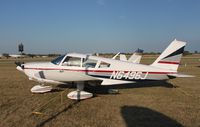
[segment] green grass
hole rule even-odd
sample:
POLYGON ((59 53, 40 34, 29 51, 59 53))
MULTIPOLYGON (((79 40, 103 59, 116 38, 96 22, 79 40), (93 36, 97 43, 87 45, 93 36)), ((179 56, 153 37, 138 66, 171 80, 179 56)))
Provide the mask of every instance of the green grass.
MULTIPOLYGON (((81 127, 79 126, 88 127, 113 127, 152 126, 164 126, 168 127, 175 126, 200 127, 200 62, 198 57, 189 56, 182 59, 182 64, 179 69, 180 72, 184 72, 187 74, 191 74, 197 76, 194 78, 184 78, 174 79, 167 82, 153 82, 132 84, 128 86, 110 87, 105 87, 101 86, 95 87, 88 87, 88 91, 94 91, 95 97, 79 102, 74 101, 67 99, 67 92, 75 89, 74 87, 69 89, 67 88, 56 87, 61 91, 56 91, 51 93, 39 94, 31 94, 30 89, 38 83, 30 81, 28 79, 25 75, 15 69, 14 63, 15 59, 1 59, 0 62, 0 127, 29 127, 42 126, 49 127, 47 126, 58 127, 62 126, 71 127, 81 127), (120 94, 112 95, 105 93, 110 88, 114 88, 119 89, 120 94), (42 115, 36 115, 31 113, 34 111, 45 113, 42 115), (63 104, 61 104, 60 100, 61 92, 63 95, 63 104), (172 88, 174 84, 175 88, 172 88), (68 90, 65 92, 62 90, 68 90)), ((144 56, 141 63, 150 64, 155 60, 155 57, 144 56)), ((44 59, 38 58, 31 59, 27 58, 23 61, 40 61, 44 59)), ((45 58, 45 60, 49 60, 52 58, 45 58)))

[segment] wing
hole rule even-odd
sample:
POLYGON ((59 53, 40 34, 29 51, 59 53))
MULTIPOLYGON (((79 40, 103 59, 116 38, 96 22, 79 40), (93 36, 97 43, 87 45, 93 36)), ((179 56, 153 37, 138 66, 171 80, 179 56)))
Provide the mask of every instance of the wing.
POLYGON ((196 77, 192 75, 180 74, 182 73, 179 73, 175 74, 169 74, 167 75, 175 78, 181 78, 192 77, 196 77))

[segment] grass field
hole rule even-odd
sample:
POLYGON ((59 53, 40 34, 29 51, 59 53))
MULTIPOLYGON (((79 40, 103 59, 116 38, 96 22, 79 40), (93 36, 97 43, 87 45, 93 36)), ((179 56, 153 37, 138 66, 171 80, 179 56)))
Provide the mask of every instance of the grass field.
MULTIPOLYGON (((183 126, 190 127, 200 127, 200 57, 196 56, 188 56, 182 58, 182 64, 179 69, 180 72, 184 72, 189 74, 197 76, 193 78, 184 78, 174 79, 167 82, 151 82, 139 83, 128 85, 122 85, 110 87, 100 86, 93 87, 89 86, 86 89, 91 92, 93 92, 95 96, 90 99, 78 102, 67 99, 67 93, 75 89, 74 87, 69 86, 69 87, 61 85, 57 86, 53 86, 58 89, 50 93, 40 94, 31 94, 30 89, 38 83, 29 81, 27 77, 22 73, 16 70, 14 63, 15 59, 0 59, 0 127, 34 127, 39 126, 50 127, 48 126, 57 127, 125 127, 145 127, 149 126, 156 127, 179 127, 183 126), (109 88, 119 89, 119 94, 113 95, 106 93, 109 88), (39 114, 33 114, 34 111, 39 114)), ((142 63, 148 64, 154 61, 155 57, 144 56, 142 63)), ((24 61, 40 61, 41 59, 36 58, 34 59, 24 59, 24 61)))

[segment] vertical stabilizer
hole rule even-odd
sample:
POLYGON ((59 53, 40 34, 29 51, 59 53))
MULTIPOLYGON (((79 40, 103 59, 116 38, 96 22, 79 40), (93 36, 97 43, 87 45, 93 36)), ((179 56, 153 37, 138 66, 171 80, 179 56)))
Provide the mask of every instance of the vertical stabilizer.
POLYGON ((129 57, 128 62, 130 62, 139 64, 141 60, 142 56, 144 50, 138 48, 132 56, 130 56, 130 59, 129 57))
POLYGON ((123 61, 127 61, 127 58, 125 54, 120 54, 120 60, 123 61))
POLYGON ((177 71, 179 65, 181 60, 182 54, 183 54, 186 43, 186 42, 179 41, 175 39, 165 50, 157 59, 152 65, 153 66, 161 68, 170 70, 177 71))

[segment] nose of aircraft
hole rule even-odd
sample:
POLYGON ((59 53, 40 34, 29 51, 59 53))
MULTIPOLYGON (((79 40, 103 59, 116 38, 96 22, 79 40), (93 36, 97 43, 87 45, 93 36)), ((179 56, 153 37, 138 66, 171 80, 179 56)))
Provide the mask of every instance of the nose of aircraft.
POLYGON ((17 66, 16 69, 19 71, 24 72, 23 68, 21 66, 17 66))
POLYGON ((24 72, 24 65, 23 64, 19 62, 15 62, 16 66, 17 65, 16 69, 22 72, 24 72))

